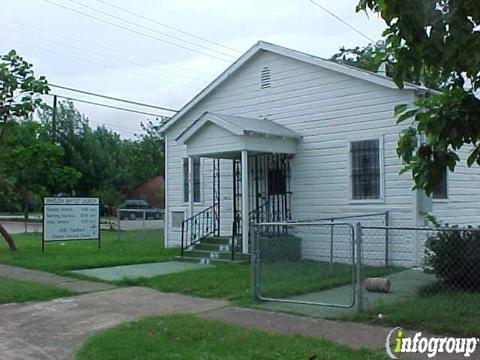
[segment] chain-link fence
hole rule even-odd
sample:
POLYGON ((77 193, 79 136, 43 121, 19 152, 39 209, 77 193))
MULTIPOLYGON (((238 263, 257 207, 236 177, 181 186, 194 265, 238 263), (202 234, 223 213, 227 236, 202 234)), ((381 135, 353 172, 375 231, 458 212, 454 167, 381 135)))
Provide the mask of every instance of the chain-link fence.
POLYGON ((359 309, 363 309, 401 301, 412 297, 480 291, 480 229, 448 227, 442 228, 396 227, 358 223, 354 226, 348 223, 330 222, 288 222, 254 224, 253 281, 253 292, 258 299, 270 301, 343 307, 351 307, 356 303, 359 309))
POLYGON ((436 294, 443 294, 463 292, 480 291, 480 229, 451 227, 435 228, 362 226, 362 277, 365 284, 365 290, 363 294, 365 308, 370 308, 380 304, 399 301, 417 296, 428 296, 436 294), (392 265, 384 279, 370 279, 365 269, 369 266, 381 266, 385 263, 380 257, 375 257, 375 246, 378 238, 383 238, 386 233, 389 241, 387 250, 390 254, 392 265))
POLYGON ((355 279, 354 256, 354 232, 352 224, 342 223, 301 222, 296 223, 275 223, 258 225, 254 226, 254 290, 260 299, 297 303, 350 307, 354 304, 355 279), (323 289, 342 288, 334 294, 326 294, 323 289))
POLYGON ((117 209, 116 212, 115 217, 104 219, 102 226, 117 231, 117 239, 122 239, 125 231, 139 231, 140 237, 146 238, 147 237, 157 235, 163 238, 164 224, 164 209, 117 209))

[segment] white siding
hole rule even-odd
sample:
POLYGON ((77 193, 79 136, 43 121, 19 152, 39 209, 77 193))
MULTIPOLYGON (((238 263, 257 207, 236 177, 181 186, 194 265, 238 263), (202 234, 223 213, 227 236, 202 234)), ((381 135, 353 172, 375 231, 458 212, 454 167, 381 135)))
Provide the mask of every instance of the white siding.
MULTIPOLYGON (((304 137, 291 161, 292 214, 294 219, 315 219, 340 215, 351 215, 390 211, 390 226, 412 226, 416 223, 415 204, 415 192, 411 191, 412 183, 408 174, 398 175, 402 165, 396 154, 396 144, 401 128, 395 124, 393 113, 396 104, 413 102, 414 92, 390 89, 279 55, 263 51, 255 56, 168 130, 168 180, 166 192, 169 211, 188 208, 182 201, 181 158, 186 155, 184 145, 176 144, 173 139, 205 111, 258 118, 264 117, 288 127, 304 137), (351 140, 371 139, 383 137, 384 149, 384 200, 375 202, 357 203, 351 201, 349 192, 348 145, 351 140), (260 90, 260 72, 265 65, 271 68, 271 88, 260 90)), ((478 212, 474 203, 480 201, 480 186, 472 180, 474 175, 469 171, 459 168, 459 172, 450 178, 450 204, 455 204, 458 214, 478 212), (468 202, 469 188, 477 194, 474 200, 468 202)), ((232 160, 223 160, 221 167, 222 234, 230 234, 232 220, 232 160)), ((416 241, 406 236, 393 236, 390 240, 391 259, 397 264, 412 264, 416 258, 416 241)), ((212 191, 211 160, 205 160, 202 188, 204 192, 203 203, 195 206, 196 212, 210 205, 212 191)), ((366 240, 365 251, 375 257, 381 257, 384 247, 382 237, 378 235, 366 240)), ((319 246, 306 240, 302 243, 304 256, 321 257, 319 246)), ((452 218, 452 210, 445 204, 436 204, 435 210, 439 217, 452 218)), ((179 233, 168 229, 169 246, 178 245, 179 233)))
POLYGON ((449 172, 447 180, 448 199, 444 200, 436 199, 433 200, 433 213, 440 222, 455 225, 469 225, 480 226, 480 170, 479 166, 475 164, 470 168, 466 165, 466 160, 472 148, 471 146, 464 146, 459 152, 461 161, 456 167, 454 172, 449 172))
POLYGON ((210 123, 205 123, 187 142, 189 150, 189 154, 198 154, 202 152, 205 154, 224 152, 229 150, 227 149, 242 149, 243 141, 241 137, 233 134, 217 125, 210 123))

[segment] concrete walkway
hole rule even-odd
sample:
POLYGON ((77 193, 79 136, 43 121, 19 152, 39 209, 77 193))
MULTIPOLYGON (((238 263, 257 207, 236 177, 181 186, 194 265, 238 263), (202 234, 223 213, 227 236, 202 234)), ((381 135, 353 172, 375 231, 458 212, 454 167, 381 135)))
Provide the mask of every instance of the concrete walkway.
POLYGON ((161 293, 149 288, 137 287, 128 287, 86 294, 74 297, 56 299, 48 302, 0 305, 0 359, 19 360, 59 360, 72 358, 75 352, 87 337, 97 331, 125 322, 153 315, 165 315, 175 313, 197 313, 215 309, 226 306, 227 302, 220 300, 201 299, 172 293, 161 293))
MULTIPOLYGON (((111 285, 67 278, 48 273, 0 264, 0 275, 23 280, 55 285, 77 292, 89 292, 88 294, 36 303, 0 305, 0 359, 19 360, 70 359, 86 337, 97 331, 129 321, 155 315, 161 316, 176 313, 195 313, 206 319, 213 319, 236 325, 277 333, 323 338, 355 348, 365 347, 375 349, 384 348, 387 335, 391 328, 355 323, 341 322, 309 317, 246 308, 230 307, 228 301, 197 298, 179 294, 159 292, 153 289, 141 287, 113 288, 111 285)), ((435 359, 454 359, 463 357, 452 355, 440 355, 435 359)), ((413 357, 417 359, 427 359, 427 355, 413 357)), ((409 332, 410 337, 415 332, 409 332)))
MULTIPOLYGON (((127 287, 86 294, 74 297, 56 299, 48 302, 0 305, 0 358, 12 360, 54 360, 71 359, 86 338, 94 333, 119 324, 149 316, 159 316, 177 313, 187 313, 196 314, 202 318, 222 321, 231 324, 276 333, 322 338, 355 348, 383 349, 389 328, 306 317, 235 307, 228 307, 227 301, 197 298, 173 293, 162 293, 149 288, 137 287, 127 287)), ((464 356, 440 355, 434 359, 459 359, 464 356)), ((417 355, 409 358, 427 360, 427 356, 417 355)), ((413 336, 413 332, 408 331, 409 336, 413 336)))
POLYGON ((212 266, 210 265, 171 261, 166 261, 164 262, 126 265, 109 267, 97 268, 71 271, 74 273, 85 275, 108 281, 119 281, 128 278, 132 279, 142 277, 148 277, 146 278, 167 274, 176 273, 190 270, 203 269, 212 266))
POLYGON ((301 335, 311 337, 321 337, 352 347, 358 348, 362 347, 375 348, 385 347, 385 338, 391 329, 375 326, 345 322, 339 322, 316 318, 298 316, 289 314, 277 313, 253 309, 234 307, 229 307, 202 314, 204 318, 221 320, 228 323, 261 330, 292 335, 301 335))
MULTIPOLYGON (((200 314, 201 318, 219 320, 231 324, 259 330, 290 335, 300 335, 308 337, 322 338, 354 348, 385 349, 385 344, 387 336, 393 327, 389 328, 358 323, 335 321, 309 317, 278 313, 246 308, 232 307, 225 307, 200 314)), ((441 353, 435 356, 436 360, 466 359, 463 355, 441 353)), ((425 360, 430 359, 427 354, 403 354, 400 358, 405 359, 425 360)), ((480 350, 476 350, 478 351, 472 355, 471 359, 480 359, 480 350)), ((417 331, 407 330, 406 335, 413 337, 417 331)), ((428 338, 434 336, 422 331, 422 335, 428 338)))
POLYGON ((81 293, 91 292, 112 289, 114 286, 110 284, 74 279, 36 270, 32 270, 15 266, 0 264, 0 276, 9 277, 20 280, 52 285, 70 290, 74 292, 81 293))

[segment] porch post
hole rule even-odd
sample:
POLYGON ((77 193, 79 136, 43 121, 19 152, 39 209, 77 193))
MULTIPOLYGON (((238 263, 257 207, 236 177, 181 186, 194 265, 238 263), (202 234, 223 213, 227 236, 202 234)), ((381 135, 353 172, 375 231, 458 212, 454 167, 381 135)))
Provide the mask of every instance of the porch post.
POLYGON ((189 217, 192 217, 194 214, 194 210, 193 203, 194 205, 193 186, 194 188, 193 179, 193 159, 190 155, 188 158, 188 192, 189 198, 188 196, 189 212, 189 217))
POLYGON ((242 212, 242 254, 248 254, 249 222, 248 216, 249 212, 249 192, 248 178, 249 180, 248 171, 248 150, 241 150, 241 175, 242 197, 242 207, 241 205, 242 212))

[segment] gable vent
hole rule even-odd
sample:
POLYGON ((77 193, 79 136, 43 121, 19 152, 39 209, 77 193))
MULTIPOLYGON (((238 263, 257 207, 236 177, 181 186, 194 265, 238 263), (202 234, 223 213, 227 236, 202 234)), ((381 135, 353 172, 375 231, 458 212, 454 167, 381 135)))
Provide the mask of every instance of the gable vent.
POLYGON ((264 67, 261 71, 261 75, 260 88, 263 89, 270 88, 271 86, 271 72, 269 67, 264 67))

